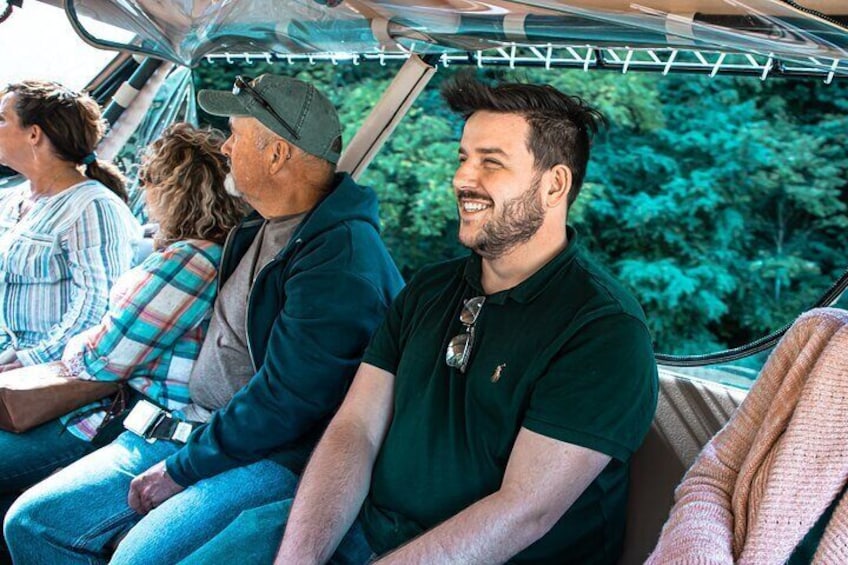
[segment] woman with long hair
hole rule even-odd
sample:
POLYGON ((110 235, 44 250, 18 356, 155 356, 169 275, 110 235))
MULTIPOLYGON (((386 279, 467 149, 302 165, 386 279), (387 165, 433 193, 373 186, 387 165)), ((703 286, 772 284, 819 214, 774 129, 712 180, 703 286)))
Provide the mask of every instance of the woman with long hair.
POLYGON ((87 95, 75 92, 53 82, 26 81, 9 85, 0 91, 0 162, 21 173, 27 179, 21 186, 0 192, 0 372, 58 359, 69 337, 96 323, 106 311, 109 289, 118 277, 132 266, 133 248, 141 236, 141 228, 127 207, 123 177, 113 165, 97 158, 95 149, 106 130, 97 103, 87 95))
MULTIPOLYGON (((43 365, 44 371, 81 379, 127 383, 131 400, 142 398, 168 410, 178 410, 189 402, 188 378, 205 336, 217 290, 218 267, 226 234, 239 222, 245 210, 241 201, 225 192, 224 181, 229 169, 227 160, 220 150, 224 140, 218 132, 197 129, 187 124, 174 124, 148 147, 140 172, 151 219, 160 225, 153 252, 142 264, 122 275, 111 290, 108 313, 94 326, 70 339, 60 360, 43 365)), ((3 515, 21 491, 111 439, 112 434, 105 430, 109 401, 99 401, 18 435, 0 430, 0 511, 3 515)))

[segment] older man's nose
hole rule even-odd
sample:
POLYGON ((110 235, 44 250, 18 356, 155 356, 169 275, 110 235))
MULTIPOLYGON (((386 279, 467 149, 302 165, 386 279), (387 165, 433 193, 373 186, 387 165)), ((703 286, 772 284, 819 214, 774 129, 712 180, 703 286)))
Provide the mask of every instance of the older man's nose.
POLYGON ((233 136, 229 136, 221 148, 222 153, 227 156, 231 156, 231 152, 233 136))

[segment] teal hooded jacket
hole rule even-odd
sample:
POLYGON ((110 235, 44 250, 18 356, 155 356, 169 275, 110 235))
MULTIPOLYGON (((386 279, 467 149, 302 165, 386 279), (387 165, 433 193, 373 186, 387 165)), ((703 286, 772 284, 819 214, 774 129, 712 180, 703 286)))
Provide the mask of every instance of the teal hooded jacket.
MULTIPOLYGON (((207 424, 194 431, 186 444, 166 461, 167 472, 176 482, 184 487, 236 467, 270 457, 299 475, 317 440, 342 400, 359 365, 362 354, 390 304, 404 283, 379 235, 377 199, 373 190, 356 184, 349 175, 338 174, 335 187, 303 220, 286 247, 258 273, 248 299, 247 334, 249 351, 256 372, 247 385, 234 395, 226 407, 216 412, 207 424)), ((247 217, 228 237, 221 265, 219 286, 228 279, 256 236, 264 220, 256 212, 247 217)))

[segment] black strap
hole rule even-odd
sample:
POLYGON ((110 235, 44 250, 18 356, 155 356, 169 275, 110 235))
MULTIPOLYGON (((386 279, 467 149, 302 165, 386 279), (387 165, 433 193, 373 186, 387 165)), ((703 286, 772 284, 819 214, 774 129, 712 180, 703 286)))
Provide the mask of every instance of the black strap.
POLYGON ((97 430, 95 436, 92 440, 92 445, 98 448, 109 444, 125 431, 122 423, 130 411, 142 397, 144 396, 124 383, 108 409, 103 421, 97 430))
POLYGON ((174 437, 177 427, 181 424, 195 427, 188 422, 184 422, 163 411, 162 413, 146 435, 147 438, 156 439, 163 439, 180 443, 184 442, 174 437))
POLYGON ((163 439, 171 439, 176 428, 178 421, 163 411, 150 430, 146 434, 148 438, 163 439))

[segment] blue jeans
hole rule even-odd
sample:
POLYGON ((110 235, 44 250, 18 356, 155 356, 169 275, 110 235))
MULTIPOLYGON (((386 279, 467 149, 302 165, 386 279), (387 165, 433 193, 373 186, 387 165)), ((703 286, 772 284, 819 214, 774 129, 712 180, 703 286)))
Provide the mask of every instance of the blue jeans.
MULTIPOLYGON (((246 510, 234 521, 209 542, 180 562, 179 565, 215 565, 219 563, 272 563, 279 547, 285 528, 293 499, 289 499, 246 510)), ((330 565, 360 565, 368 562, 374 555, 365 538, 358 519, 342 540, 337 550, 330 561, 330 565)))
POLYGON ((106 563, 113 545, 125 534, 112 556, 111 564, 175 563, 205 543, 236 518, 242 509, 292 497, 298 477, 284 467, 268 460, 231 470, 201 481, 174 496, 144 516, 138 515, 127 504, 127 494, 133 478, 177 451, 180 446, 162 440, 151 444, 127 431, 111 444, 91 454, 32 488, 19 498, 9 511, 5 525, 5 536, 14 561, 17 565, 80 564, 106 563))
MULTIPOLYGON (((93 447, 90 443, 80 439, 64 429, 59 420, 54 420, 20 434, 0 430, 0 521, 4 517, 12 504, 22 491, 44 479, 57 469, 75 461, 91 451, 93 447)), ((0 560, 5 552, 5 546, 0 544, 0 560)))

